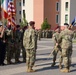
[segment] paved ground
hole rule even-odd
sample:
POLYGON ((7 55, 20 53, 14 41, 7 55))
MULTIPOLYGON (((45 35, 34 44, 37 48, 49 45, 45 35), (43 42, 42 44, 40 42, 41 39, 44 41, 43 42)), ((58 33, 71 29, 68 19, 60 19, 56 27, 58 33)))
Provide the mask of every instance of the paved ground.
MULTIPOLYGON (((33 68, 37 70, 37 72, 31 73, 26 73, 25 69, 26 71, 26 64, 24 63, 15 64, 3 66, 0 66, 0 75, 40 75, 38 74, 45 75, 76 75, 76 44, 73 44, 73 52, 72 59, 71 72, 69 73, 61 73, 58 67, 58 56, 57 59, 57 63, 55 67, 51 67, 52 61, 52 55, 49 59, 49 55, 53 48, 53 41, 50 39, 43 39, 40 41, 38 41, 38 45, 37 54, 36 65, 35 63, 36 67, 33 68)), ((20 59, 22 62, 22 57, 20 59)), ((14 58, 12 61, 14 62, 14 58)), ((5 62, 6 64, 6 61, 5 62)))

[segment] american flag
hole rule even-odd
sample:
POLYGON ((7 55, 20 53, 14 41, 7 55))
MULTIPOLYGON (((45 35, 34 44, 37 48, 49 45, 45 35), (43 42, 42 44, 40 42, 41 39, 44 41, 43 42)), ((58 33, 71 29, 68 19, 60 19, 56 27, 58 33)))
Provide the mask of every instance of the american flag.
POLYGON ((8 5, 8 25, 11 25, 15 27, 16 25, 15 18, 16 12, 13 1, 11 0, 9 0, 8 5))

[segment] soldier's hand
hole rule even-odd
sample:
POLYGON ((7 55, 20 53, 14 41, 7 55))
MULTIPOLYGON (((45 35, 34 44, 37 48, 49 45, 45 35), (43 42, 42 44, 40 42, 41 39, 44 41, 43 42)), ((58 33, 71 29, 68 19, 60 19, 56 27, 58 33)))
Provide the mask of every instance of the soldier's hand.
POLYGON ((56 48, 58 45, 58 43, 56 43, 56 48))

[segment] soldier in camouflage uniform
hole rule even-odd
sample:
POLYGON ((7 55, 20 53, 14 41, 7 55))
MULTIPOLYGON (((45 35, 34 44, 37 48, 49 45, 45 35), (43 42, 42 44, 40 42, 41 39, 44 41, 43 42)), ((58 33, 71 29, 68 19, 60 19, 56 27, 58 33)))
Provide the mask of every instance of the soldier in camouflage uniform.
POLYGON ((45 30, 42 30, 42 37, 45 38, 45 30))
POLYGON ((21 34, 22 34, 20 30, 20 25, 17 25, 16 28, 17 28, 15 32, 15 63, 19 63, 20 62, 19 57, 20 57, 21 45, 21 34))
POLYGON ((6 29, 7 41, 6 49, 7 51, 7 64, 11 64, 12 63, 11 60, 13 56, 14 50, 14 44, 12 43, 15 43, 11 40, 13 40, 13 32, 11 28, 11 26, 10 26, 6 29))
POLYGON ((61 47, 62 49, 62 56, 64 63, 64 69, 61 70, 61 72, 69 72, 70 70, 71 59, 72 51, 72 41, 73 35, 73 31, 69 30, 68 27, 69 25, 66 23, 64 23, 65 28, 60 34, 59 38, 58 43, 62 43, 61 47))
POLYGON ((45 30, 45 38, 48 38, 48 30, 45 30))
POLYGON ((52 39, 53 37, 54 42, 54 46, 53 57, 53 62, 51 66, 53 67, 56 63, 55 64, 56 58, 58 53, 60 53, 60 61, 59 68, 61 68, 61 62, 62 64, 61 57, 61 50, 60 43, 57 47, 56 44, 58 41, 59 36, 60 32, 60 27, 58 25, 55 29, 55 34, 54 32, 52 39))
POLYGON ((23 45, 23 40, 24 32, 26 31, 27 27, 26 25, 23 29, 22 36, 21 37, 22 43, 21 41, 21 46, 22 52, 23 62, 26 62, 26 53, 25 49, 23 45))
POLYGON ((38 32, 38 40, 41 40, 41 30, 36 31, 38 32))
POLYGON ((30 21, 28 25, 28 29, 24 32, 23 43, 24 46, 26 50, 26 60, 27 70, 25 71, 30 72, 34 72, 36 70, 33 70, 34 62, 35 64, 36 55, 37 43, 36 45, 37 38, 36 40, 35 29, 34 31, 33 27, 35 23, 34 21, 30 21))

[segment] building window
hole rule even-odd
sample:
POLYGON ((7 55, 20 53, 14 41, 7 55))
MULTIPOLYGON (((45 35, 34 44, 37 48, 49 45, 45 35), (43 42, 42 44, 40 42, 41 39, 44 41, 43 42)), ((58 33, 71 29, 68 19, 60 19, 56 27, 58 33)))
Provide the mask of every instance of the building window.
POLYGON ((25 0, 23 0, 23 6, 25 6, 25 0))
POLYGON ((65 15, 65 23, 68 23, 68 15, 65 15))
POLYGON ((21 11, 19 11, 20 16, 21 15, 21 11))
POLYGON ((19 2, 19 6, 21 6, 21 2, 19 2))
POLYGON ((57 13, 56 18, 56 22, 58 25, 59 21, 59 15, 57 13))
POLYGON ((19 22, 21 22, 21 19, 19 19, 19 22))
POLYGON ((59 2, 57 2, 56 5, 56 11, 59 11, 59 2))
POLYGON ((23 10, 23 16, 25 19, 25 10, 23 10))
POLYGON ((68 2, 66 2, 65 5, 65 11, 68 11, 68 2))

